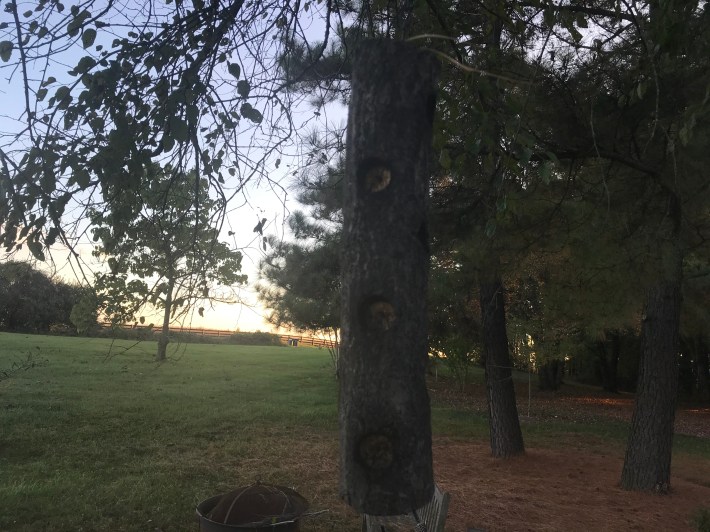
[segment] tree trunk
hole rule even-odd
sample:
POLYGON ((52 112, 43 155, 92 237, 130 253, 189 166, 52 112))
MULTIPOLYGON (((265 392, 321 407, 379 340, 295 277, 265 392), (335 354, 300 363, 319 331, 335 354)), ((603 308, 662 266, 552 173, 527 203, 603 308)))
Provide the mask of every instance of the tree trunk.
POLYGON ((710 401, 710 356, 704 341, 700 341, 697 351, 695 354, 696 372, 696 394, 699 400, 705 402, 710 401))
POLYGON ((330 342, 328 349, 330 355, 334 373, 336 380, 340 378, 340 347, 339 328, 333 328, 328 330, 328 338, 330 342))
POLYGON ((399 41, 372 41, 360 44, 352 75, 352 93, 348 122, 345 197, 343 213, 342 308, 340 392, 341 493, 346 502, 362 514, 390 515, 410 512, 429 501, 433 493, 430 408, 425 376, 428 353, 426 306, 429 259, 426 213, 432 129, 438 65, 432 55, 399 41))
POLYGON ((161 362, 166 360, 167 356, 167 347, 169 343, 169 328, 172 303, 172 294, 174 286, 174 281, 170 279, 164 304, 164 314, 160 337, 159 337, 156 357, 156 361, 161 362))
POLYGON ((604 390, 614 393, 618 393, 618 381, 617 377, 618 373, 618 364, 620 356, 621 346, 621 338, 618 331, 612 331, 611 336, 609 356, 607 356, 605 351, 605 371, 603 385, 604 390))
POLYGON ((621 479, 621 488, 629 490, 651 490, 661 493, 669 491, 674 418, 678 387, 678 371, 677 358, 679 347, 679 328, 681 301, 681 260, 679 250, 673 249, 675 263, 670 274, 647 292, 641 336, 641 356, 635 405, 621 479))
POLYGON ((507 338, 503 287, 500 276, 496 274, 489 279, 483 279, 480 283, 480 304, 482 316, 483 344, 485 367, 485 377, 488 405, 491 450, 494 457, 503 458, 518 455, 524 453, 524 445, 520 425, 507 338))
POLYGON ((547 391, 555 391, 559 389, 563 379, 564 363, 557 359, 551 359, 540 365, 538 372, 539 389, 547 391))

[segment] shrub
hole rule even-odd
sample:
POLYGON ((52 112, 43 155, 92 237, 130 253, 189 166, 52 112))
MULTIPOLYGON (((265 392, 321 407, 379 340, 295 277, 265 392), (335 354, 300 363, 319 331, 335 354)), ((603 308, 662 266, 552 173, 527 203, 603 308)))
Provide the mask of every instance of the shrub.
POLYGON ((49 327, 49 333, 53 335, 72 336, 76 336, 76 330, 71 326, 67 324, 63 323, 52 323, 49 327))
POLYGON ((275 334, 258 331, 253 332, 236 332, 231 335, 228 340, 229 344, 244 345, 276 346, 282 346, 282 344, 279 336, 275 334))

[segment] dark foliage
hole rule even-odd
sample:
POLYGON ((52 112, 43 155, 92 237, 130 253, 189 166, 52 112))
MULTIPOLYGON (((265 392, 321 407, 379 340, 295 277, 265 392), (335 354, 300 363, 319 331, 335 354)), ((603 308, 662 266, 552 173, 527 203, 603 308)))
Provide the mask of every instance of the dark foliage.
POLYGON ((0 264, 0 328, 5 331, 22 332, 56 332, 61 330, 75 333, 76 329, 71 324, 70 315, 73 307, 79 300, 83 292, 82 288, 51 277, 25 262, 11 261, 0 264))

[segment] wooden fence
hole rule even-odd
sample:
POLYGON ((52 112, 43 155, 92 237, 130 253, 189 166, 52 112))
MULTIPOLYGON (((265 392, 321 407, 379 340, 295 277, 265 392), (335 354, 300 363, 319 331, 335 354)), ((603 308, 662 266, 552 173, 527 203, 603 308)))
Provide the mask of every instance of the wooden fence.
MULTIPOLYGON (((278 335, 282 344, 297 347, 295 346, 326 348, 338 347, 338 343, 332 340, 301 335, 278 335)), ((170 333, 183 333, 202 336, 219 337, 228 337, 236 333, 235 331, 227 330, 184 327, 170 327, 170 333)), ((140 325, 123 324, 118 327, 125 330, 134 330, 148 329, 148 326, 140 325)), ((110 323, 103 323, 103 327, 111 327, 110 323)), ((153 331, 159 331, 159 328, 153 327, 153 331)))
POLYGON ((322 347, 331 348, 338 347, 338 343, 332 340, 312 337, 299 335, 279 335, 282 343, 294 346, 322 347))

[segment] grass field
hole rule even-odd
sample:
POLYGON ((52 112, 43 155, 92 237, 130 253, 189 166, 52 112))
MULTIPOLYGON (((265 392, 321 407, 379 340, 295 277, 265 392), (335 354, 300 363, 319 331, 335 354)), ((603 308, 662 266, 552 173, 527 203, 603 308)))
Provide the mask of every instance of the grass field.
MULTIPOLYGON (((303 530, 359 530, 359 518, 337 499, 337 383, 330 372, 328 351, 318 349, 187 344, 175 347, 170 360, 158 366, 152 359, 156 344, 98 339, 36 336, 0 333, 0 371, 31 355, 38 365, 0 382, 0 531, 60 530, 163 531, 196 530, 194 507, 202 499, 257 480, 293 486, 311 502, 312 511, 329 510, 303 522, 303 530)), ((560 446, 561 438, 593 432, 597 440, 619 447, 626 437, 627 424, 609 419, 591 425, 563 419, 554 422, 524 424, 526 443, 548 447, 560 446)), ((488 428, 482 413, 435 395, 433 402, 433 429, 436 436, 484 442, 488 428)), ((708 441, 687 436, 675 438, 678 451, 710 460, 708 441)))

